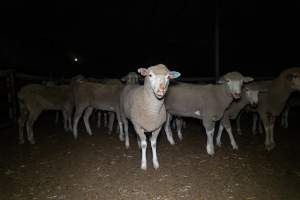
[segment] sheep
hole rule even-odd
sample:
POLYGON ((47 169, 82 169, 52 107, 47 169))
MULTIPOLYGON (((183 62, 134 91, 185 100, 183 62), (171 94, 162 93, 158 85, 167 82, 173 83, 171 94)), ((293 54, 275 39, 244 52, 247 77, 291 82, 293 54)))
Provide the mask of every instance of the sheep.
POLYGON ((76 140, 78 136, 78 132, 77 128, 79 120, 83 112, 85 112, 84 117, 84 123, 87 131, 89 135, 93 135, 88 121, 91 114, 94 108, 106 111, 111 111, 116 112, 118 118, 118 110, 119 96, 121 89, 125 86, 117 84, 108 84, 98 83, 92 82, 82 81, 77 83, 73 90, 75 106, 75 113, 73 119, 73 135, 76 140))
POLYGON ((224 127, 229 135, 232 147, 236 150, 238 149, 238 145, 237 145, 233 135, 230 120, 236 119, 242 109, 247 105, 256 106, 258 103, 258 95, 260 92, 264 92, 267 90, 260 89, 257 85, 253 84, 248 84, 243 88, 241 98, 237 101, 233 101, 230 106, 226 109, 220 122, 218 132, 217 138, 216 138, 218 147, 219 146, 221 146, 221 138, 224 127))
MULTIPOLYGON (((258 122, 258 114, 256 110, 251 107, 250 105, 246 105, 240 112, 236 118, 236 123, 237 133, 240 135, 242 135, 242 131, 240 123, 241 119, 241 115, 242 116, 244 112, 251 112, 253 113, 253 117, 252 134, 255 135, 256 135, 257 131, 257 124, 258 124, 259 129, 259 133, 263 134, 263 129, 261 123, 257 123, 258 122)), ((267 80, 265 81, 256 81, 251 85, 255 85, 256 88, 259 88, 259 90, 264 92, 268 91, 268 87, 271 85, 272 81, 271 80, 267 80)), ((260 92, 258 95, 260 96, 260 92)))
POLYGON ((300 91, 300 67, 295 67, 293 68, 289 68, 281 72, 280 75, 271 82, 268 87, 268 92, 259 94, 259 103, 255 111, 258 113, 263 125, 265 132, 265 148, 268 152, 275 148, 274 133, 274 127, 276 118, 281 114, 291 93, 295 91, 300 91))
POLYGON ((290 98, 289 98, 287 102, 283 112, 282 111, 281 120, 281 126, 285 128, 288 128, 288 121, 289 111, 291 108, 292 107, 299 107, 300 105, 300 100, 299 96, 295 96, 290 98))
MULTIPOLYGON (((120 79, 104 79, 97 82, 100 83, 108 85, 113 85, 122 87, 124 86, 122 82, 123 82, 126 84, 138 84, 139 75, 135 72, 129 72, 128 74, 120 79)), ((109 135, 112 131, 115 118, 115 113, 112 111, 104 111, 104 128, 108 126, 108 131, 109 135), (109 116, 108 120, 107 121, 107 116, 109 116)), ((88 110, 88 112, 85 112, 84 115, 84 119, 87 119, 86 122, 88 125, 88 126, 85 127, 89 127, 88 120, 92 112, 91 110, 88 110)), ((97 127, 99 128, 101 124, 101 112, 103 112, 103 111, 99 110, 98 113, 97 118, 98 116, 97 123, 97 127)), ((119 137, 121 141, 123 140, 122 136, 120 135, 119 137)), ((90 134, 90 128, 87 128, 87 130, 90 134)), ((120 94, 116 93, 114 95, 118 96, 120 94)), ((101 102, 101 98, 97 100, 101 102)))
POLYGON ((156 142, 160 131, 166 119, 166 111, 164 103, 164 96, 168 88, 169 80, 179 77, 181 73, 174 71, 169 71, 167 67, 163 64, 159 64, 148 68, 139 68, 138 71, 141 75, 145 77, 143 86, 135 85, 127 85, 122 91, 120 98, 120 110, 121 122, 119 123, 120 131, 123 135, 123 126, 124 124, 125 138, 125 144, 126 148, 129 148, 128 125, 128 120, 131 121, 137 134, 139 137, 138 141, 139 145, 142 150, 141 169, 146 170, 147 169, 146 152, 147 144, 145 132, 151 132, 151 143, 153 160, 153 165, 155 169, 159 169, 159 164, 156 151, 156 142))
POLYGON ((19 143, 22 144, 24 143, 24 137, 23 135, 25 123, 26 123, 27 134, 27 138, 31 144, 35 144, 34 136, 33 131, 33 125, 43 110, 62 110, 64 117, 64 127, 66 131, 71 127, 71 123, 70 118, 72 110, 72 103, 70 100, 71 93, 71 89, 69 85, 53 86, 46 86, 38 84, 30 84, 21 88, 21 89, 18 93, 18 100, 20 108, 20 115, 18 120, 19 128, 19 143))
MULTIPOLYGON (((251 82, 254 79, 250 77, 245 77, 238 72, 231 72, 226 74, 220 79, 216 85, 212 84, 202 85, 182 83, 169 88, 168 93, 166 97, 166 108, 168 115, 172 115, 184 117, 191 117, 199 119, 202 119, 204 127, 205 127, 207 136, 207 143, 206 150, 209 155, 214 155, 213 134, 214 134, 215 122, 221 119, 225 110, 230 104, 233 100, 240 98, 243 83, 251 82)), ((168 121, 170 117, 167 117, 167 121, 165 125, 165 131, 167 135, 168 141, 172 144, 174 144, 174 140, 172 134, 168 121)))

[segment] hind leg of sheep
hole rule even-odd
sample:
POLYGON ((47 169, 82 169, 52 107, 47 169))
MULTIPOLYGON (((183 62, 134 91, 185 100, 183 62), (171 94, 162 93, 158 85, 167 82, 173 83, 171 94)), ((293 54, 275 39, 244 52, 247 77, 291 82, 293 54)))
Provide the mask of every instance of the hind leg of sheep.
POLYGON ((276 145, 274 139, 274 127, 276 118, 272 116, 271 118, 270 116, 270 144, 269 151, 275 148, 276 145))
POLYGON ((221 138, 224 127, 222 123, 223 122, 220 122, 218 130, 217 139, 216 137, 217 144, 220 148, 222 144, 221 142, 221 138))
POLYGON ((24 129, 27 118, 27 116, 26 111, 21 109, 20 112, 20 116, 18 120, 19 130, 19 144, 24 144, 24 129))
POLYGON ((85 106, 77 106, 76 109, 73 120, 73 135, 76 140, 78 136, 78 129, 77 131, 78 125, 78 123, 81 116, 85 108, 85 106))
POLYGON ((115 117, 115 113, 114 112, 110 112, 108 113, 109 117, 109 122, 108 127, 109 131, 108 129, 108 134, 111 134, 113 130, 113 128, 115 117))
MULTIPOLYGON (((69 130, 68 123, 68 116, 66 112, 67 111, 63 111, 63 115, 64 125, 64 130, 67 132, 69 130)), ((58 111, 57 113, 59 113, 58 111)))
POLYGON ((241 117, 243 113, 243 109, 238 115, 236 119, 236 121, 237 133, 240 135, 242 135, 241 125, 239 124, 241 124, 240 120, 241 122, 241 117))
POLYGON ((103 112, 104 122, 104 127, 107 127, 108 123, 107 111, 105 111, 103 112))
POLYGON ((177 134, 179 139, 182 140, 183 139, 182 132, 183 122, 182 118, 177 118, 175 119, 177 130, 177 134))
POLYGON ((26 123, 27 133, 27 137, 28 141, 32 144, 35 144, 35 142, 33 130, 33 126, 35 122, 39 115, 40 115, 41 111, 35 111, 37 112, 33 112, 29 113, 29 115, 28 119, 26 123))
POLYGON ((232 131, 231 123, 229 118, 227 117, 223 119, 221 123, 222 123, 226 130, 230 139, 231 144, 234 150, 237 150, 238 149, 238 145, 237 145, 234 137, 232 131))
POLYGON ((84 122, 86 130, 87 131, 89 135, 93 135, 93 134, 90 127, 89 120, 90 117, 92 113, 93 109, 92 107, 89 107, 85 110, 84 115, 84 122))
POLYGON ((261 117, 263 124, 263 125, 265 129, 265 148, 268 152, 269 151, 271 150, 270 146, 271 147, 270 129, 270 124, 269 117, 266 115, 262 115, 261 117))
POLYGON ((97 128, 100 128, 101 126, 101 113, 100 109, 97 113, 97 128))
POLYGON ((153 132, 152 131, 151 142, 152 152, 153 160, 152 158, 153 162, 153 165, 155 169, 158 169, 159 167, 159 163, 157 157, 157 149, 156 151, 157 147, 156 149, 157 143, 157 138, 160 132, 161 128, 159 128, 159 129, 153 132))
POLYGON ((168 140, 171 145, 174 145, 175 143, 173 138, 172 131, 170 127, 170 122, 172 117, 168 112, 167 115, 166 121, 164 127, 165 132, 168 140))

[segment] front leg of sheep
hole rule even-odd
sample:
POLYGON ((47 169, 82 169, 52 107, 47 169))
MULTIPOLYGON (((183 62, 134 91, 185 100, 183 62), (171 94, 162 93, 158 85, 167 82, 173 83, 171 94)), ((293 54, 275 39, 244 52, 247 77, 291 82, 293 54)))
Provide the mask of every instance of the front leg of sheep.
POLYGON ((139 136, 141 145, 142 153, 141 168, 142 170, 146 170, 147 168, 146 150, 147 148, 147 142, 146 138, 147 139, 143 129, 140 126, 134 125, 135 130, 138 135, 139 136))
POLYGON ((213 140, 214 132, 215 122, 208 120, 203 120, 203 124, 206 130, 207 138, 207 147, 206 145, 207 153, 212 156, 213 156, 215 152, 214 151, 214 145, 213 140))
POLYGON ((152 151, 153 161, 153 165, 155 169, 158 169, 159 167, 159 163, 157 157, 157 153, 156 149, 157 143, 157 138, 160 132, 161 128, 159 128, 159 129, 153 132, 152 131, 151 143, 152 151))

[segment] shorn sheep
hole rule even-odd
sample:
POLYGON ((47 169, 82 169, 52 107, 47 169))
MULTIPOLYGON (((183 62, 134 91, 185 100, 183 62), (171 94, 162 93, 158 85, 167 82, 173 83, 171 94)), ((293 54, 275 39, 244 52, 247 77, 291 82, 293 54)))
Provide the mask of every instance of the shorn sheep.
POLYGON ((214 151, 213 136, 215 128, 215 123, 221 119, 225 110, 231 103, 235 99, 239 99, 240 97, 243 84, 249 82, 254 79, 250 77, 245 77, 241 74, 237 72, 231 72, 226 74, 219 80, 219 84, 209 84, 205 85, 181 83, 170 87, 168 92, 166 96, 166 103, 165 103, 168 114, 167 121, 165 125, 165 131, 167 135, 168 141, 172 144, 174 144, 174 140, 171 132, 169 120, 171 115, 182 117, 191 117, 201 119, 205 128, 207 136, 207 144, 206 148, 209 155, 214 155, 214 151))
POLYGON ((142 150, 141 169, 145 170, 147 169, 146 152, 147 144, 145 132, 151 132, 151 142, 153 161, 153 165, 155 169, 159 169, 159 164, 156 151, 156 141, 163 124, 166 120, 166 111, 164 103, 164 97, 169 85, 169 80, 180 76, 180 72, 170 71, 164 64, 160 64, 147 68, 141 68, 137 70, 141 75, 145 77, 143 86, 135 85, 127 85, 123 90, 120 97, 120 113, 121 115, 120 132, 123 133, 123 128, 122 124, 124 125, 125 139, 125 144, 127 148, 129 147, 128 126, 128 120, 131 121, 137 134, 139 137, 139 145, 142 150))
POLYGON ((71 129, 71 117, 73 106, 71 95, 71 89, 70 85, 52 86, 46 86, 38 84, 30 84, 21 88, 21 89, 18 93, 18 100, 20 108, 20 116, 18 120, 19 126, 19 141, 21 144, 24 143, 24 135, 23 137, 25 122, 26 124, 27 134, 27 138, 31 144, 35 143, 33 131, 33 125, 43 110, 62 110, 64 117, 64 126, 65 130, 71 129))

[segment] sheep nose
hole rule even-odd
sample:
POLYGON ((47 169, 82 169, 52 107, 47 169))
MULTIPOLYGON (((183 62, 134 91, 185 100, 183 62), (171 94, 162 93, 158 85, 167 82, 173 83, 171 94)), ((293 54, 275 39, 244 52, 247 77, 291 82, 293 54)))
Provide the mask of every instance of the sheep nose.
POLYGON ((165 89, 165 85, 162 83, 160 83, 159 88, 159 90, 164 91, 165 89))
POLYGON ((234 95, 236 98, 240 98, 241 93, 239 92, 235 92, 234 95))

